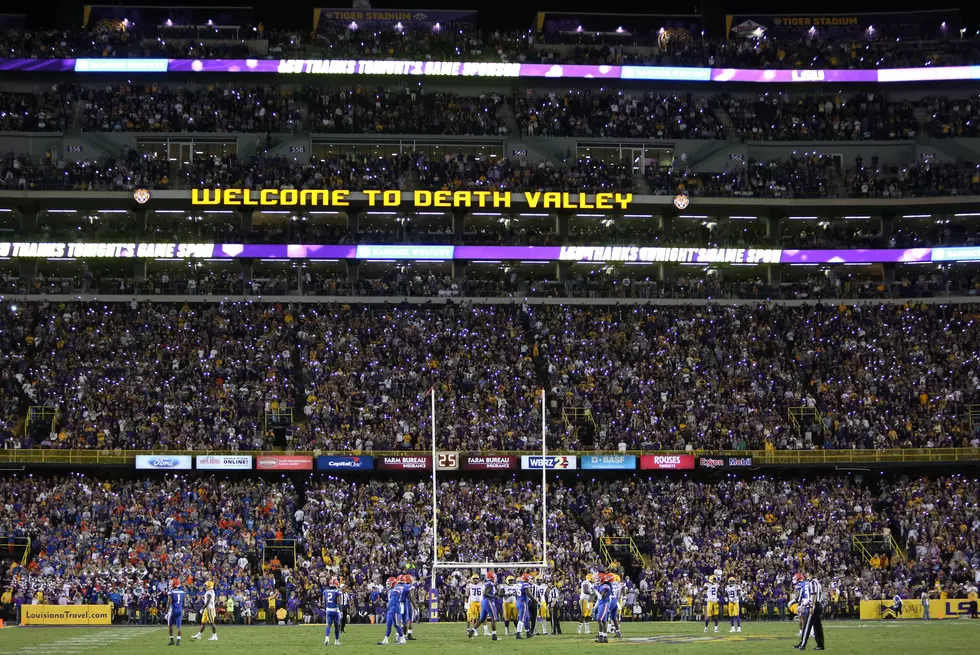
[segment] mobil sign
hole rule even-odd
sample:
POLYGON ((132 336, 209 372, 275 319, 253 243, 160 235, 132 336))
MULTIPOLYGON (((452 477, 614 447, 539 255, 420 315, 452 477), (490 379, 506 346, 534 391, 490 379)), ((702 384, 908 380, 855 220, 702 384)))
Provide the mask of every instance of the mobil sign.
POLYGON ((577 456, 562 455, 536 456, 521 456, 521 468, 525 470, 540 470, 543 468, 550 470, 573 470, 577 468, 577 456))
POLYGON ((693 470, 695 467, 695 456, 686 454, 666 454, 664 455, 642 455, 640 458, 640 469, 647 470, 693 470))

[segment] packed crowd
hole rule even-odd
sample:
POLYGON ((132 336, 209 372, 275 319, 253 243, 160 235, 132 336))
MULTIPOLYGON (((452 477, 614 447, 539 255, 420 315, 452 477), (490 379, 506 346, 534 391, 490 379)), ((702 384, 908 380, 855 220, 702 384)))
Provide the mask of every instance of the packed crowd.
POLYGON ((471 91, 467 94, 428 91, 419 84, 378 87, 306 87, 300 91, 273 85, 245 87, 211 85, 204 87, 123 84, 92 88, 58 84, 49 92, 0 92, 0 130, 65 132, 73 125, 88 131, 143 132, 293 132, 306 128, 315 133, 507 136, 513 119, 523 136, 681 139, 737 139, 757 141, 909 140, 924 132, 940 137, 976 137, 977 98, 928 98, 917 101, 887 99, 879 93, 862 93, 851 96, 768 92, 753 95, 640 93, 579 90, 534 95, 530 90, 508 99, 499 93, 471 91))
POLYGON ((642 94, 582 91, 563 96, 553 92, 543 96, 516 97, 514 109, 523 136, 599 137, 681 139, 724 139, 733 136, 717 113, 718 97, 697 97, 690 93, 683 95, 667 95, 651 92, 642 94))
POLYGON ((323 133, 462 135, 506 136, 507 131, 502 111, 505 105, 503 97, 495 93, 482 93, 472 96, 463 96, 452 93, 423 93, 421 85, 400 87, 390 86, 374 88, 357 87, 340 91, 314 87, 306 89, 305 94, 310 110, 311 131, 323 133))
POLYGON ((289 132, 298 128, 300 121, 300 110, 295 104, 292 92, 271 85, 267 86, 236 88, 218 88, 213 86, 203 89, 184 87, 144 86, 127 84, 102 88, 87 88, 82 91, 80 100, 83 104, 81 129, 91 131, 145 132, 289 132))
POLYGON ((5 58, 71 59, 100 57, 109 58, 242 58, 255 55, 244 42, 213 41, 205 34, 203 39, 184 34, 167 34, 149 38, 133 31, 119 30, 88 30, 80 29, 50 30, 6 30, 0 34, 0 50, 5 58))
MULTIPOLYGON (((356 481, 327 477, 297 482, 231 481, 213 477, 112 480, 77 474, 61 477, 10 475, 0 489, 0 535, 32 538, 28 565, 12 564, 2 586, 14 596, 0 611, 10 618, 16 605, 37 602, 64 604, 110 602, 147 622, 163 613, 163 588, 176 577, 189 593, 190 612, 200 608, 205 580, 214 582, 220 612, 228 622, 286 607, 290 621, 322 611, 319 591, 337 575, 351 593, 351 620, 366 621, 383 607, 378 592, 388 575, 410 573, 423 584, 415 603, 422 607, 432 554, 432 487, 423 481, 374 480, 356 481), (274 547, 282 540, 296 538, 295 559, 274 547)), ((850 617, 861 599, 919 598, 921 594, 965 598, 980 582, 980 520, 976 481, 960 475, 929 479, 897 474, 865 480, 860 473, 803 479, 732 475, 720 480, 663 477, 584 480, 551 477, 548 497, 549 579, 560 586, 566 619, 575 619, 579 581, 591 569, 617 570, 624 576, 626 605, 636 617, 664 619, 682 615, 699 596, 706 576, 719 569, 741 581, 745 615, 785 616, 792 593, 790 576, 804 570, 824 581, 828 613, 850 617), (603 540, 632 537, 645 561, 607 561, 600 553, 603 540), (852 545, 852 533, 892 536, 901 550, 886 547, 869 562, 852 545)), ((541 554, 541 495, 538 481, 458 478, 442 481, 436 494, 441 517, 435 542, 442 562, 535 561, 541 554)), ((466 570, 437 572, 442 618, 455 619, 465 608, 466 570)))
POLYGON ((161 448, 202 450, 213 447, 217 440, 226 448, 258 449, 269 448, 264 419, 266 410, 292 401, 291 322, 279 307, 196 305, 192 307, 137 305, 116 306, 24 304, 7 309, 4 321, 17 348, 5 356, 10 365, 3 370, 4 386, 24 402, 60 407, 57 426, 26 431, 35 446, 59 448, 136 449, 161 448))
MULTIPOLYGON (((442 400, 440 443, 457 450, 533 449, 540 440, 539 388, 549 389, 550 447, 566 449, 777 449, 978 446, 980 439, 966 424, 966 407, 976 400, 980 380, 968 352, 977 337, 972 306, 867 305, 844 308, 830 304, 795 307, 603 307, 442 305, 437 309, 373 309, 367 306, 155 305, 113 305, 25 303, 4 309, 7 366, 2 376, 9 411, 3 423, 14 426, 27 404, 59 408, 56 426, 8 434, 5 447, 225 449, 262 450, 277 445, 263 423, 268 413, 289 406, 293 411, 292 447, 304 449, 359 450, 424 449, 429 434, 424 393, 433 386, 442 400), (560 421, 562 408, 586 408, 593 418, 592 428, 560 421), (812 424, 796 425, 789 417, 789 407, 813 407, 812 424)), ((863 282, 838 278, 822 288, 863 282)))
POLYGON ((967 195, 980 194, 980 167, 972 162, 944 163, 917 161, 900 168, 894 165, 864 166, 859 160, 853 168, 838 170, 830 157, 818 155, 801 156, 791 155, 789 159, 764 162, 750 159, 746 164, 729 166, 722 173, 692 173, 675 166, 667 169, 647 168, 646 181, 653 195, 672 195, 683 191, 692 196, 788 198, 901 198, 967 195))
POLYGON ((17 603, 84 604, 111 603, 117 608, 140 610, 146 623, 151 615, 162 617, 166 609, 166 593, 171 580, 179 580, 190 593, 203 595, 204 582, 211 581, 222 596, 236 596, 257 605, 259 593, 271 587, 269 575, 264 574, 264 551, 268 540, 291 538, 300 533, 295 518, 298 498, 291 482, 233 481, 202 477, 191 480, 176 477, 128 481, 73 474, 61 477, 7 476, 0 487, 0 536, 32 539, 28 566, 13 563, 6 586, 17 594, 17 603))

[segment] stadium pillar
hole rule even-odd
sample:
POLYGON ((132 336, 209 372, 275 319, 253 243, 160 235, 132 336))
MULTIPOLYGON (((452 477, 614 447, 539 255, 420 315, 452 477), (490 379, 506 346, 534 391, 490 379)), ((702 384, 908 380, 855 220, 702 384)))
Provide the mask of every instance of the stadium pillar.
POLYGON ((31 294, 34 288, 34 283, 37 272, 37 260, 35 259, 19 258, 19 275, 21 279, 25 281, 27 290, 28 289, 31 294))
POLYGON ((248 258, 240 259, 241 273, 243 284, 246 293, 250 292, 251 284, 253 273, 252 259, 248 258))
POLYGON ((895 282, 895 277, 896 263, 883 263, 883 282, 886 292, 890 291, 895 282))
POLYGON ((559 245, 567 245, 567 242, 569 234, 569 216, 566 214, 557 214, 556 219, 555 230, 559 245))
POLYGON ((890 247, 890 241, 894 232, 894 223, 895 215, 890 213, 881 215, 881 242, 878 246, 885 248, 890 247))
POLYGON ((780 218, 777 216, 771 216, 766 218, 766 233, 767 241, 770 245, 779 243, 780 239, 780 218))
POLYGON ((455 283, 462 283, 465 277, 465 273, 467 262, 464 260, 453 260, 452 265, 452 277, 455 283))
POLYGON ((672 235, 673 221, 673 216, 661 216, 661 227, 662 237, 665 244, 670 244, 670 240, 672 235))
POLYGON ((37 228, 37 215, 38 213, 36 209, 30 208, 32 209, 22 209, 20 213, 21 215, 21 232, 25 235, 33 235, 37 228))
POLYGON ((464 219, 464 211, 453 211, 451 219, 452 223, 453 241, 456 244, 462 244, 463 242, 465 230, 464 219))
POLYGON ((556 272, 557 280, 561 282, 567 282, 570 278, 570 273, 571 261, 557 261, 556 272))
POLYGON ((136 209, 133 213, 133 218, 137 228, 141 234, 146 232, 147 228, 147 213, 146 209, 136 209))
POLYGON ((349 282, 356 282, 359 277, 359 262, 356 260, 346 260, 347 272, 347 277, 349 282))
POLYGON ((348 226, 348 232, 354 243, 356 243, 359 230, 359 224, 360 212, 352 210, 347 213, 348 226))
POLYGON ((252 229, 253 211, 249 209, 245 209, 240 212, 241 222, 241 235, 244 240, 249 235, 252 229))
POLYGON ((768 264, 767 266, 768 282, 771 287, 778 287, 781 283, 781 274, 782 270, 779 265, 768 264))
POLYGON ((146 279, 147 271, 147 264, 146 259, 139 258, 141 259, 135 259, 133 265, 134 269, 133 272, 133 276, 136 282, 141 282, 146 279))

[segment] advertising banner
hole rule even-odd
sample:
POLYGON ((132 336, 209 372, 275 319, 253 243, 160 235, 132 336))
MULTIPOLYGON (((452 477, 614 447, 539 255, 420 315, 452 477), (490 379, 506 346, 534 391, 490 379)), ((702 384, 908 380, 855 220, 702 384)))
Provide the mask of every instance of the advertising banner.
POLYGON ((458 452, 438 452, 436 464, 437 470, 458 470, 460 467, 460 457, 458 452))
POLYGON ((167 455, 137 455, 135 462, 135 468, 139 470, 192 470, 192 457, 188 455, 173 456, 167 455))
POLYGON ((252 470, 252 455, 199 455, 196 459, 196 463, 195 468, 199 470, 252 470))
POLYGON ((317 470, 372 470, 374 466, 374 456, 318 456, 316 459, 316 466, 317 470))
MULTIPOLYGON (((893 601, 886 599, 879 600, 861 600, 859 609, 861 620, 877 620, 886 619, 893 620, 914 619, 921 620, 924 615, 924 609, 921 600, 915 599, 903 600, 902 607, 900 612, 893 610, 893 601)), ((943 603, 951 603, 954 607, 958 601, 942 601, 936 600, 930 602, 930 616, 935 619, 948 617, 942 615, 943 603)), ((970 601, 961 601, 967 603, 970 601)))
POLYGON ((301 470, 308 471, 313 470, 313 456, 306 456, 260 455, 256 457, 256 470, 301 470))
POLYGON ((432 465, 432 459, 430 454, 425 456, 382 456, 377 458, 377 466, 378 470, 422 470, 431 469, 432 465))
POLYGON ((682 455, 642 455, 640 458, 640 469, 647 470, 690 470, 695 468, 695 455, 680 454, 682 455))
POLYGON ((717 469, 751 468, 753 464, 751 457, 721 457, 703 456, 698 458, 698 468, 717 469))
POLYGON ((519 461, 517 456, 470 455, 465 457, 464 468, 468 470, 509 470, 518 468, 519 461))
POLYGON ((543 466, 542 461, 543 459, 541 455, 533 456, 521 456, 521 468, 525 470, 540 470, 543 468, 550 470, 572 470, 577 469, 577 457, 564 455, 547 456, 543 466))
MULTIPOLYGON (((115 73, 241 73, 266 74, 479 77, 512 78, 618 79, 711 82, 805 83, 809 84, 919 82, 980 79, 980 66, 931 66, 919 68, 893 68, 848 70, 822 69, 781 70, 647 66, 579 65, 521 63, 358 60, 331 60, 285 59, 281 60, 163 59, 124 59, 95 58, 91 59, 0 59, 0 71, 53 72, 75 71, 80 74, 115 73)), ((764 27, 761 23, 745 21, 735 26, 753 32, 764 27)))
POLYGON ((331 31, 339 28, 352 29, 351 23, 355 25, 354 29, 384 25, 394 26, 400 24, 403 29, 418 29, 424 27, 431 29, 436 24, 445 27, 452 25, 475 25, 478 15, 474 10, 424 10, 402 9, 362 9, 348 7, 344 8, 314 8, 314 32, 332 37, 331 31))
POLYGON ((111 605, 22 605, 21 610, 21 624, 26 625, 72 626, 87 625, 111 625, 111 605))
POLYGON ((586 455, 580 457, 582 470, 631 470, 636 469, 636 456, 632 455, 586 455))
POLYGON ((728 39, 768 37, 782 40, 825 39, 831 36, 862 41, 908 39, 912 40, 933 38, 958 37, 962 21, 958 9, 904 12, 851 13, 839 14, 746 14, 725 16, 728 39))

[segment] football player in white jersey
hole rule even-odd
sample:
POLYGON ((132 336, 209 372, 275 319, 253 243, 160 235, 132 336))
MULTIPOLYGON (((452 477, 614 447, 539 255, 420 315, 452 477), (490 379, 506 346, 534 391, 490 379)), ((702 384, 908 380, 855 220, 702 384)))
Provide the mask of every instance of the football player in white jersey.
POLYGON ((608 632, 614 634, 617 638, 621 638, 620 614, 622 610, 621 605, 623 601, 623 584, 621 578, 618 574, 613 574, 611 584, 612 591, 610 599, 609 612, 609 622, 607 628, 608 632))
POLYGON ((709 622, 712 617, 714 620, 714 632, 718 632, 719 612, 719 595, 720 589, 717 575, 710 575, 704 588, 705 624, 704 632, 708 632, 709 622))
POLYGON ((204 606, 202 610, 202 621, 200 629, 198 633, 191 638, 199 641, 207 625, 211 625, 212 635, 209 640, 214 641, 218 640, 215 621, 216 620, 214 582, 208 580, 205 584, 205 589, 204 606))
POLYGON ((725 589, 725 593, 727 602, 727 610, 730 621, 730 632, 741 632, 740 615, 740 601, 742 594, 742 590, 735 577, 732 576, 728 578, 728 583, 725 589))
POLYGON ((467 617, 468 627, 474 627, 479 620, 484 590, 480 576, 474 573, 471 577, 471 584, 468 585, 468 598, 467 617))
POLYGON ((536 634, 543 635, 548 634, 546 623, 548 615, 547 595, 548 589, 546 574, 541 574, 535 579, 534 591, 538 606, 538 614, 536 624, 537 629, 536 634))
POLYGON ((581 581, 580 586, 579 605, 580 613, 579 618, 578 633, 582 634, 584 629, 584 634, 591 634, 590 621, 595 593, 593 585, 593 574, 589 573, 584 580, 581 581))

